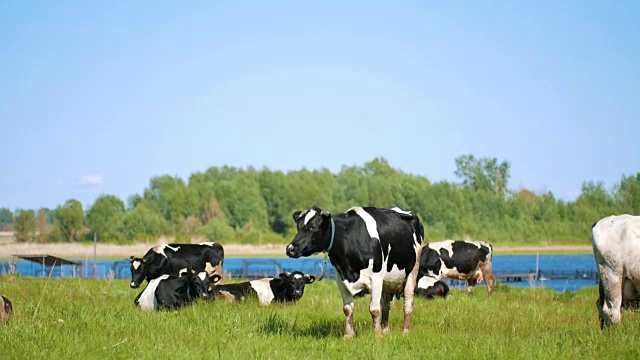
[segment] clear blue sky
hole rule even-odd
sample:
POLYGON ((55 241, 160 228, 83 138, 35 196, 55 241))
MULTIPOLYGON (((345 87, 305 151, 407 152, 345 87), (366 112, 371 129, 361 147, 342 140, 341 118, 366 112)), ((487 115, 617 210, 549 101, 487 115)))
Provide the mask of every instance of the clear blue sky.
POLYGON ((0 207, 19 208, 55 207, 74 197, 89 207, 100 193, 113 194, 124 200, 133 193, 141 193, 153 176, 168 174, 188 179, 189 174, 215 166, 253 167, 284 171, 326 168, 337 174, 342 165, 361 165, 377 157, 385 157, 393 167, 435 181, 456 181, 454 158, 464 154, 507 160, 511 165, 510 188, 552 192, 558 198, 574 201, 584 180, 603 181, 608 190, 624 176, 640 172, 640 1, 543 1, 449 2, 307 1, 274 2, 200 1, 38 1, 4 0, 0 2, 0 150, 0 207))

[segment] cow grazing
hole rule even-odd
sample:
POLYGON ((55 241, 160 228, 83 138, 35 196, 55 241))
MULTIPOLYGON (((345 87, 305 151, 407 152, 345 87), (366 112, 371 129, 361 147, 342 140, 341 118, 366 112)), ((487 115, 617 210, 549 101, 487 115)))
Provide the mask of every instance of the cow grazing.
POLYGON ((427 299, 434 299, 438 297, 444 298, 450 293, 450 289, 447 283, 441 280, 437 280, 432 286, 425 288, 416 287, 415 294, 423 297, 427 299))
POLYGON ((222 270, 224 258, 224 251, 222 246, 218 243, 207 242, 198 244, 167 244, 157 245, 153 247, 145 254, 143 258, 130 257, 132 280, 130 286, 133 288, 138 288, 144 280, 150 281, 164 275, 170 275, 177 276, 188 268, 191 268, 197 272, 205 271, 211 276, 215 274, 222 275, 222 270))
POLYGON ((416 293, 423 295, 429 294, 437 289, 430 290, 439 280, 447 278, 465 280, 467 284, 467 295, 471 294, 473 287, 484 280, 487 285, 489 295, 492 296, 492 290, 495 280, 492 271, 492 247, 488 242, 480 241, 444 240, 446 241, 432 242, 424 245, 420 257, 420 265, 416 293))
POLYGON ((165 274, 151 280, 143 291, 134 299, 134 304, 140 306, 142 310, 151 311, 162 309, 176 309, 189 304, 195 299, 200 297, 207 298, 213 284, 220 280, 220 276, 215 274, 210 278, 206 272, 195 273, 193 270, 188 270, 181 276, 173 276, 165 274))
POLYGON ((286 303, 295 303, 303 296, 305 285, 315 282, 315 277, 298 271, 281 273, 278 278, 268 278, 233 284, 217 285, 213 287, 212 296, 224 299, 231 302, 238 300, 243 301, 248 297, 257 297, 261 305, 268 305, 273 302, 286 303))
POLYGON ((372 317, 375 334, 380 335, 387 332, 390 303, 394 296, 404 295, 404 320, 403 333, 409 333, 410 321, 414 301, 413 297, 416 283, 419 251, 424 235, 424 229, 417 216, 413 213, 396 208, 388 209, 369 207, 353 207, 344 213, 333 215, 316 207, 308 210, 295 212, 292 218, 296 221, 298 231, 291 243, 286 247, 286 254, 293 258, 305 257, 322 252, 326 253, 337 274, 337 284, 343 300, 343 311, 346 317, 345 338, 353 337, 354 296, 365 290, 372 294, 369 310, 372 317))
POLYGON ((640 291, 640 216, 625 215, 611 216, 601 219, 592 226, 592 242, 595 260, 597 265, 599 277, 599 297, 596 303, 601 327, 619 323, 621 319, 621 307, 628 308, 637 307, 640 291))
POLYGON ((10 318, 12 314, 13 310, 12 303, 4 296, 0 296, 0 324, 6 323, 10 318))

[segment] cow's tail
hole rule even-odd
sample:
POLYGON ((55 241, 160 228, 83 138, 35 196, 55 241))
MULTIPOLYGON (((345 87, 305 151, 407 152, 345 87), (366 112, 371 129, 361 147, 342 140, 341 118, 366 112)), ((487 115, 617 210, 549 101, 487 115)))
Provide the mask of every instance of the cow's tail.
POLYGON ((413 214, 412 221, 411 219, 411 224, 416 234, 417 238, 419 244, 422 244, 423 241, 425 236, 424 227, 419 218, 416 214, 413 214))

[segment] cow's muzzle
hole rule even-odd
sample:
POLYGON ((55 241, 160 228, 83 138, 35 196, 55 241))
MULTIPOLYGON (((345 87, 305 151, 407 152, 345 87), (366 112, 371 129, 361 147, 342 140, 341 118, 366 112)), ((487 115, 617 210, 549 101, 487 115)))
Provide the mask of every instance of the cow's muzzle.
POLYGON ((297 253, 295 247, 291 244, 289 244, 286 248, 286 254, 288 257, 295 258, 299 258, 300 256, 301 255, 297 253))
POLYGON ((131 288, 135 288, 134 289, 139 287, 141 285, 134 282, 131 282, 130 285, 131 288))

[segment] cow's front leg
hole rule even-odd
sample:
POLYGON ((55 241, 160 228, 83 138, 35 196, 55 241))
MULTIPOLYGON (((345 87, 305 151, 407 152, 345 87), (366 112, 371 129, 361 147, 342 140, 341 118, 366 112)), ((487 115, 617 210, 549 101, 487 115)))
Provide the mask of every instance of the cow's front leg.
POLYGON ((474 278, 470 278, 466 280, 467 286, 467 290, 466 295, 469 296, 470 296, 473 289, 476 283, 476 281, 474 278))
POLYGON ((382 300, 383 278, 383 273, 375 273, 371 278, 371 292, 370 313, 372 318, 374 329, 374 333, 379 336, 383 335, 381 324, 381 304, 382 300))
POLYGON ((345 315, 346 319, 345 329, 344 334, 344 338, 347 339, 353 338, 354 334, 354 322, 353 318, 354 314, 354 300, 353 296, 346 286, 341 280, 338 275, 337 280, 338 287, 343 301, 343 311, 345 315))
POLYGON ((382 309, 381 324, 383 334, 386 334, 389 330, 388 326, 389 314, 392 300, 394 295, 392 294, 386 294, 386 293, 382 295, 381 305, 382 309))

